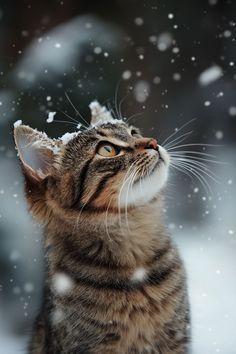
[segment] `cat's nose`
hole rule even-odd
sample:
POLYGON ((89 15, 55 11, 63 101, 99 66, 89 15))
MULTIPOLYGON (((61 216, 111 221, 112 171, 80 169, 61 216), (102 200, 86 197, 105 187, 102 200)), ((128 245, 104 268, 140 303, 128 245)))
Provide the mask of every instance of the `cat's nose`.
POLYGON ((151 139, 148 143, 146 149, 151 149, 158 150, 158 144, 156 139, 151 139))
POLYGON ((153 149, 158 151, 158 144, 156 139, 150 138, 141 138, 137 140, 136 139, 135 146, 136 148, 141 149, 153 149))

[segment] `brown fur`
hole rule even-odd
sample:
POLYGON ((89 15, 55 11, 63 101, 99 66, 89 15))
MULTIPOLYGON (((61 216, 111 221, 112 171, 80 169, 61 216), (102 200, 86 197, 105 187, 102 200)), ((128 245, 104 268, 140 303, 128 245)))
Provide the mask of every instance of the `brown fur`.
MULTIPOLYGON (((126 214, 124 209, 119 210, 117 192, 121 187, 126 172, 131 163, 144 157, 144 163, 148 164, 145 150, 150 139, 145 139, 140 136, 131 137, 125 124, 113 126, 108 125, 104 126, 104 134, 110 135, 110 139, 119 139, 117 134, 121 134, 128 145, 134 148, 128 157, 126 152, 120 165, 114 165, 113 169, 117 169, 117 174, 110 177, 109 182, 103 186, 102 193, 96 197, 96 189, 101 181, 101 176, 96 172, 99 166, 107 161, 96 161, 96 155, 90 174, 86 176, 86 180, 78 183, 77 178, 85 162, 94 154, 93 142, 87 143, 86 136, 93 137, 98 134, 98 130, 83 133, 65 146, 57 142, 50 141, 50 143, 60 145, 61 149, 60 153, 51 157, 51 162, 42 173, 29 173, 29 168, 19 150, 26 182, 26 196, 31 213, 45 226, 45 246, 48 250, 47 261, 47 278, 44 301, 39 317, 36 323, 30 347, 30 354, 62 353, 67 354, 153 354, 157 353, 168 354, 187 354, 189 339, 189 314, 185 271, 177 250, 162 223, 162 199, 160 195, 144 205, 129 207, 126 214), (62 294, 55 290, 54 281, 57 274, 66 274, 72 282, 68 291, 62 294), (81 187, 82 182, 84 191, 78 208, 74 207, 75 197, 81 187), (145 270, 145 275, 136 281, 133 277, 137 269, 145 270), (96 198, 88 205, 92 197, 96 198)), ((17 134, 33 134, 28 127, 19 127, 22 131, 15 134, 17 144, 17 134)))

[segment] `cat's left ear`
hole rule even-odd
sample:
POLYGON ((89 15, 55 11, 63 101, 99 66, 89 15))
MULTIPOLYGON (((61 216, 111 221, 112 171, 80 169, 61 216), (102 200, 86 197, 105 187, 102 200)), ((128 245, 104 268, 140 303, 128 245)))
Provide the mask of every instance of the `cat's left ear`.
POLYGON ((36 182, 39 182, 43 180, 48 176, 49 176, 52 170, 52 165, 55 159, 55 155, 59 149, 55 141, 47 137, 47 135, 31 128, 28 126, 20 125, 14 129, 14 136, 15 142, 22 165, 25 176, 36 182))

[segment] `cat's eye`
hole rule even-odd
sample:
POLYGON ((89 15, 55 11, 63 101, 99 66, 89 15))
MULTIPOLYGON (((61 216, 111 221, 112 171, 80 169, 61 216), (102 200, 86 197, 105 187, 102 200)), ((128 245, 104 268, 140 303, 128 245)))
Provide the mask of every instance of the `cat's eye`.
POLYGON ((111 144, 107 143, 102 143, 99 147, 97 151, 98 154, 104 157, 113 157, 119 154, 119 149, 115 147, 111 144))

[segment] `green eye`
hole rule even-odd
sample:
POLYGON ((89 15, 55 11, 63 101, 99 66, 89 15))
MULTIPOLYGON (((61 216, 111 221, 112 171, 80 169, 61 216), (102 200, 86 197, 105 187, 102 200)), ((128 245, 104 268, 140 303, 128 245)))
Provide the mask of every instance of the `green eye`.
POLYGON ((116 156, 119 153, 116 148, 112 145, 107 143, 103 143, 105 144, 102 144, 99 148, 97 152, 98 154, 104 157, 112 157, 116 156))

